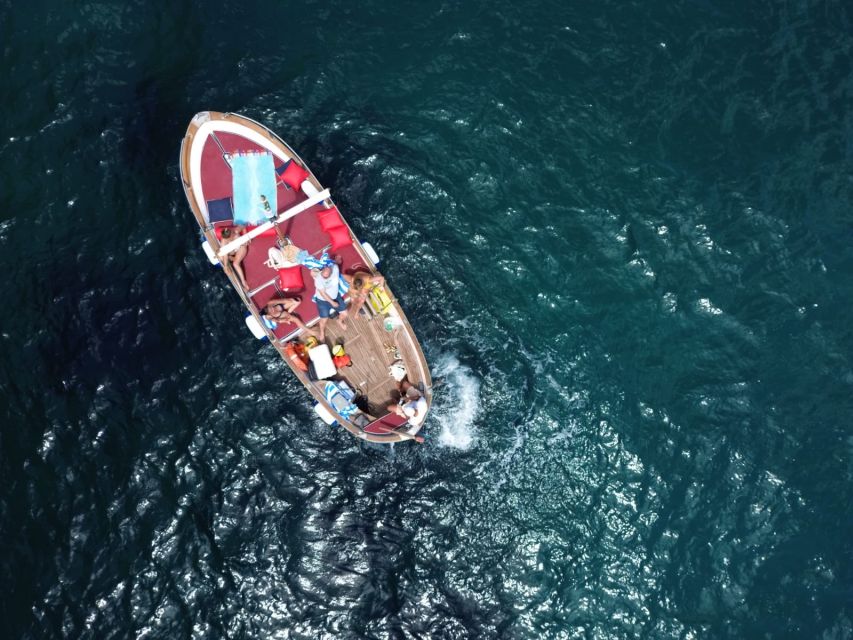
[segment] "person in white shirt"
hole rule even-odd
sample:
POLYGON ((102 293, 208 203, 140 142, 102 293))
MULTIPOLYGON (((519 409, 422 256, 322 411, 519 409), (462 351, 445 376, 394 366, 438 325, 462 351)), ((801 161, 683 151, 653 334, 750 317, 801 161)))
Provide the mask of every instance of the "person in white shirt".
POLYGON ((319 324, 320 343, 325 340, 325 328, 333 308, 337 311, 342 330, 346 332, 347 305, 339 291, 340 270, 337 264, 323 266, 321 270, 311 271, 316 291, 314 298, 320 318, 319 324))
POLYGON ((398 387, 401 394, 401 398, 399 402, 388 406, 387 410, 400 416, 407 418, 410 424, 415 425, 420 425, 425 418, 428 406, 426 399, 419 390, 408 382, 403 380, 398 387))

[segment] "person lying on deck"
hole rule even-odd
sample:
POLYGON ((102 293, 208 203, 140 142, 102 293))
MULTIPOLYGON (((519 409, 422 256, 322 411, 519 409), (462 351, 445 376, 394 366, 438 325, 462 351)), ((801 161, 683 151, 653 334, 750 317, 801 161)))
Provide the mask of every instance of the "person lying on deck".
POLYGON ((401 396, 400 401, 396 404, 388 405, 387 411, 408 419, 409 423, 413 425, 420 425, 424 420, 427 410, 427 403, 426 398, 422 395, 418 389, 405 380, 398 383, 398 390, 401 396))
POLYGON ((351 314, 355 317, 367 300, 372 286, 383 284, 385 281, 383 276, 379 275, 374 276, 369 273, 363 272, 357 272, 352 275, 343 274, 343 277, 351 286, 349 293, 351 314))
MULTIPOLYGON (((242 263, 248 252, 248 246, 250 242, 241 246, 234 252, 228 255, 226 259, 233 267, 235 272, 243 286, 247 290, 249 289, 243 268, 242 263)), ((221 245, 224 245, 232 241, 246 232, 246 227, 241 225, 232 228, 228 227, 224 228, 221 233, 222 240, 221 245)))
POLYGON ((308 334, 316 337, 315 332, 306 326, 299 316, 292 313, 301 302, 301 298, 272 298, 267 303, 264 308, 260 311, 261 315, 276 323, 288 324, 294 324, 308 334))
POLYGON ((333 308, 337 311, 342 330, 346 332, 347 305, 339 291, 340 270, 337 264, 327 265, 318 270, 312 270, 316 293, 314 297, 320 318, 319 325, 320 343, 325 340, 325 328, 333 308))

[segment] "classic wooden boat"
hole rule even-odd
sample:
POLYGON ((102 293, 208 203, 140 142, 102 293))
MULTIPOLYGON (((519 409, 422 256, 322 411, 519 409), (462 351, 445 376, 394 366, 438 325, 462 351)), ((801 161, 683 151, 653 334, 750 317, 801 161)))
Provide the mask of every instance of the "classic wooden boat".
POLYGON ((246 324, 258 338, 268 339, 314 399, 316 413, 329 424, 337 423, 359 438, 382 444, 417 439, 432 400, 432 380, 422 350, 399 303, 378 270, 379 259, 370 245, 359 241, 322 185, 293 149, 263 125, 234 113, 201 112, 193 117, 181 146, 180 171, 187 200, 203 234, 203 247, 211 263, 222 267, 247 309, 246 324), (317 334, 320 322, 314 276, 322 265, 330 267, 322 273, 334 272, 333 261, 339 269, 341 293, 350 305, 357 296, 364 301, 358 313, 349 313, 345 329, 335 311, 326 323, 324 341, 312 340, 311 332, 317 334), (281 303, 269 304, 274 298, 290 308, 300 300, 290 316, 282 313, 281 303))

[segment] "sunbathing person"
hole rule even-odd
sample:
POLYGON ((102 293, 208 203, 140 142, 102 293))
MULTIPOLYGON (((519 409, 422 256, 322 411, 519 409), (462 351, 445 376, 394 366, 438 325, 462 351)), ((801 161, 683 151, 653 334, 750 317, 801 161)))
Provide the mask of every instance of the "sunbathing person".
POLYGON ((350 300, 350 310, 354 317, 360 310, 368 298, 371 288, 376 285, 384 284, 384 277, 380 275, 375 275, 365 272, 357 272, 352 275, 343 275, 344 279, 350 284, 349 296, 350 300))
POLYGON ((319 338, 322 343, 325 338, 325 328, 333 308, 337 311, 342 330, 346 332, 347 305, 339 291, 340 272, 338 264, 324 266, 321 270, 312 270, 316 293, 314 298, 320 318, 319 323, 319 338))
POLYGON ((264 309, 270 318, 276 320, 280 315, 292 313, 301 303, 301 297, 294 297, 292 298, 271 298, 266 304, 264 309))
MULTIPOLYGON (((242 267, 242 263, 248 252, 248 247, 249 243, 246 243, 233 252, 226 256, 226 261, 233 266, 234 270, 245 290, 249 289, 244 272, 242 267)), ((228 227, 224 228, 221 233, 222 240, 220 246, 224 245, 234 240, 246 232, 245 226, 228 227)))
POLYGON ((412 385, 407 381, 403 380, 398 385, 398 391, 400 392, 401 398, 397 404, 388 405, 387 410, 400 416, 408 419, 409 423, 413 425, 420 425, 425 418, 428 406, 426 399, 417 388, 412 385))
POLYGON ((289 324, 294 324, 308 334, 316 337, 316 333, 305 325, 301 318, 293 313, 295 309, 301 302, 301 298, 271 298, 260 312, 262 316, 276 323, 289 324))

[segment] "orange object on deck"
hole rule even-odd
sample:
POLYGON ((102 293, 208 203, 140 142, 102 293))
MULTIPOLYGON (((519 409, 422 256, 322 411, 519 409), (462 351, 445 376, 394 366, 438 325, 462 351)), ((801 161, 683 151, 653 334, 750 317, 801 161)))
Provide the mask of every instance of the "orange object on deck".
POLYGON ((304 345, 293 342, 289 342, 285 347, 285 352, 288 358, 296 368, 304 372, 308 372, 307 353, 304 345))
POLYGON ((339 369, 344 368, 342 367, 352 366, 352 360, 349 355, 343 354, 345 355, 338 355, 333 357, 333 362, 336 368, 339 369))

